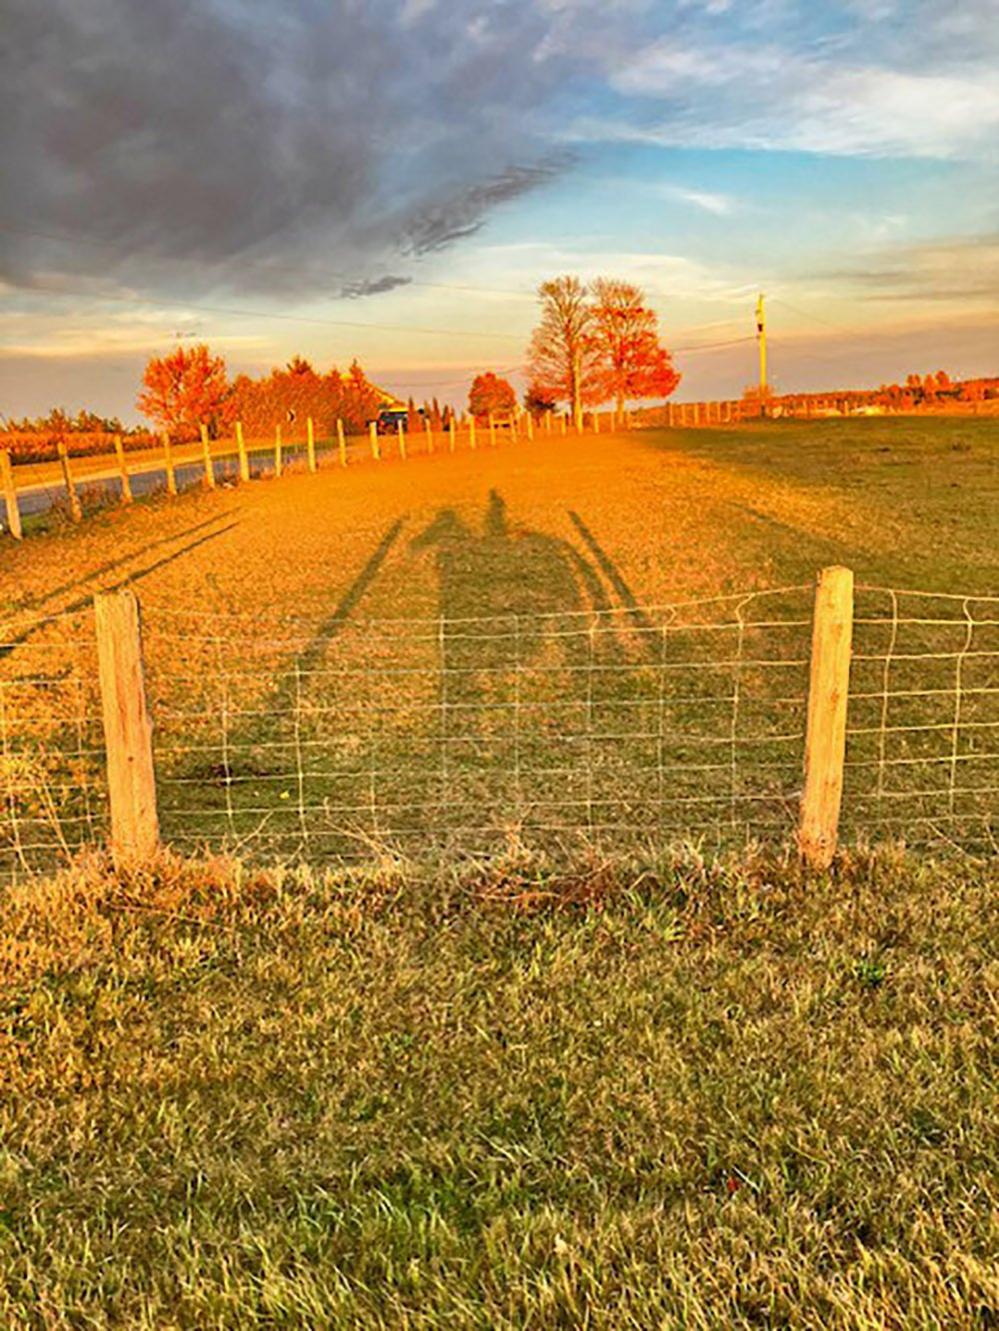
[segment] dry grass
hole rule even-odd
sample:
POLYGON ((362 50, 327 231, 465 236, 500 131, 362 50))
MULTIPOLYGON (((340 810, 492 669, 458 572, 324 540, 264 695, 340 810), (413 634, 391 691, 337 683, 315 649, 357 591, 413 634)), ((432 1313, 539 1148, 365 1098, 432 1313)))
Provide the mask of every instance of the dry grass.
MULTIPOLYGON (((495 813, 489 839, 500 847, 530 831, 522 808, 553 810, 560 799, 592 845, 598 827, 630 829, 665 789, 685 812, 644 826, 656 838, 711 829, 717 810, 699 823, 689 814, 699 800, 727 795, 729 776, 663 778, 664 762, 689 765, 732 719, 706 699, 732 690, 731 672, 704 670, 668 724, 695 737, 688 748, 670 749, 653 736, 663 724, 660 622, 635 608, 786 584, 807 588, 771 609, 800 621, 794 632, 759 634, 743 647, 799 659, 807 650, 808 583, 822 564, 846 561, 867 582, 982 593, 995 589, 997 564, 987 495, 994 476, 994 421, 858 421, 544 441, 323 471, 106 512, 81 526, 4 549, 3 595, 17 646, 0 664, 7 680, 47 671, 56 682, 7 688, 7 729, 34 717, 43 733, 0 753, 0 771, 32 769, 16 786, 24 833, 55 847, 61 833, 53 807, 69 819, 68 842, 101 831, 99 743, 87 606, 94 589, 131 583, 143 600, 166 829, 176 844, 242 842, 275 853, 367 852, 371 841, 431 839, 435 824, 483 849, 479 811, 495 813), (440 777, 441 653, 422 621, 484 620, 477 640, 445 648, 458 678, 447 701, 479 748, 440 777), (523 624, 586 625, 596 613, 609 628, 601 652, 574 658, 550 637, 504 647, 523 624), (301 845, 300 805, 330 813, 328 840, 301 845), (558 744, 572 727, 590 743, 556 762, 558 744), (533 709, 534 728, 510 729, 513 702, 533 709), (322 760, 303 784, 302 740, 322 760), (602 735, 645 734, 645 740, 613 747, 602 735), (542 774, 526 793, 514 763, 542 774), (374 781, 381 812, 362 819, 374 781), (35 630, 32 615, 71 615, 35 630), (233 716, 223 736, 222 707, 233 716)), ((756 755, 789 762, 771 786, 739 785, 737 793, 772 801, 759 821, 732 807, 737 836, 791 828, 801 749, 792 745, 756 755)), ((770 710, 762 673, 743 672, 741 726, 760 725, 760 736, 801 728, 804 670, 780 678, 792 705, 770 710)), ((898 747, 894 755, 936 760, 945 744, 951 675, 941 676, 937 709, 907 710, 904 720, 938 723, 931 745, 898 747)), ((951 650, 964 631, 961 623, 911 641, 920 649, 951 650)), ((964 685, 992 687, 996 665, 982 659, 969 671, 964 685)), ((999 784, 983 765, 963 767, 984 790, 999 784)), ((856 681, 874 695, 882 682, 876 664, 856 681)), ((988 694, 962 720, 988 722, 988 694)), ((955 807, 980 819, 986 795, 955 807)), ((975 646, 994 647, 995 629, 981 630, 975 646)), ((872 830, 866 803, 853 831, 872 830)), ((703 651, 726 656, 721 633, 703 651)), ((879 723, 876 697, 860 721, 879 723)), ((884 650, 884 633, 868 631, 873 650, 884 650)), ((920 814, 937 812, 928 799, 913 807, 920 814)))
POLYGON ((0 933, 7 941, 0 992, 0 1323, 20 1328, 622 1327, 987 1328, 997 1317, 995 1006, 996 883, 983 872, 883 856, 844 858, 832 879, 804 884, 793 866, 757 856, 710 867, 693 855, 660 862, 549 864, 521 857, 481 870, 330 875, 249 872, 238 863, 165 861, 136 879, 115 880, 96 863, 3 899, 0 933))
MULTIPOLYGON (((512 825, 488 858, 432 860, 369 836, 357 846, 367 865, 333 872, 305 864, 261 870, 242 859, 163 859, 140 874, 116 877, 97 854, 52 879, 12 885, 0 895, 0 1325, 21 1328, 626 1328, 976 1329, 997 1325, 996 885, 993 862, 846 851, 829 877, 806 883, 792 856, 754 850, 729 857, 626 846, 541 856, 512 825)), ((639 659, 645 629, 631 606, 809 580, 817 566, 840 558, 873 583, 994 592, 997 557, 986 491, 994 474, 994 424, 902 421, 637 436, 364 467, 139 505, 1 552, 8 651, 0 663, 0 786, 7 804, 54 838, 68 816, 101 830, 87 600, 97 588, 132 582, 147 608, 147 651, 162 745, 215 725, 219 671, 256 670, 244 699, 285 699, 296 670, 316 661, 338 670, 337 706, 397 702, 404 718, 383 740, 397 759, 414 739, 413 708, 440 687, 433 668, 402 684, 370 667, 424 661, 414 622, 447 613, 504 616, 615 606, 626 624, 592 681, 610 716, 643 698, 612 685, 614 663, 639 659), (412 632, 372 636, 361 621, 403 617, 412 632), (488 529, 492 491, 506 503, 503 532, 488 529), (230 625, 220 643, 194 624, 230 625), (454 540, 441 564, 441 523, 454 540)), ((477 735, 488 762, 463 774, 484 807, 506 799, 509 749, 476 682, 477 735)), ((622 746, 600 766, 604 797, 627 798, 636 754, 622 746)), ((336 710, 328 742, 368 760, 367 727, 336 710)), ((474 637, 459 648, 472 676, 510 661, 474 637)), ((565 673, 553 670, 537 685, 551 702, 565 702, 565 673)), ((285 733, 247 720, 246 751, 285 733)), ((197 796, 225 777, 211 754, 197 796)), ((393 788, 413 798, 412 772, 400 763, 393 788)))

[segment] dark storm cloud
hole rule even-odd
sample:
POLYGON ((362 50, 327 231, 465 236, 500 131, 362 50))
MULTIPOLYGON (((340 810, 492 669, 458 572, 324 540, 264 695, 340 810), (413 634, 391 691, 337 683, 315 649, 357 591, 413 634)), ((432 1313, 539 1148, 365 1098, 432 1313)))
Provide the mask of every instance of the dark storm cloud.
POLYGON ((379 278, 367 279, 348 283, 340 288, 340 295, 346 298, 355 299, 365 296, 385 293, 410 284, 413 279, 406 277, 387 275, 379 278))
POLYGON ((454 191, 448 196, 418 212, 408 226, 406 238, 408 248, 417 255, 433 252, 475 234, 481 227, 489 211, 501 203, 517 198, 551 179, 567 166, 569 159, 562 154, 534 166, 511 167, 492 180, 469 185, 454 191))
POLYGON ((3 0, 3 52, 0 56, 0 143, 4 184, 0 215, 0 278, 21 285, 115 284, 143 292, 168 284, 173 293, 211 288, 279 293, 384 289, 391 255, 426 253, 473 233, 493 207, 549 180, 556 167, 539 124, 561 76, 580 70, 586 57, 558 54, 551 37, 566 14, 526 0, 486 3, 463 0, 162 0, 3 0))

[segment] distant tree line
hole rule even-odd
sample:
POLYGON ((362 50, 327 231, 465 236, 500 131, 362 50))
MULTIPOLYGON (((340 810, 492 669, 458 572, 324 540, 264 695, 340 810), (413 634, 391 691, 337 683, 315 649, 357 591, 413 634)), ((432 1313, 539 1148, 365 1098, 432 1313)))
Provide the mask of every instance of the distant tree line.
POLYGON ((999 378, 980 378, 961 381, 953 380, 945 370, 922 375, 910 373, 903 384, 883 384, 871 396, 873 401, 895 410, 904 410, 925 405, 929 406, 948 401, 974 402, 999 397, 999 378))
POLYGON ((54 408, 44 417, 8 418, 3 430, 13 433, 34 434, 58 437, 70 434, 123 434, 142 433, 141 427, 125 427, 118 417, 105 417, 91 411, 83 409, 72 415, 63 408, 54 408))

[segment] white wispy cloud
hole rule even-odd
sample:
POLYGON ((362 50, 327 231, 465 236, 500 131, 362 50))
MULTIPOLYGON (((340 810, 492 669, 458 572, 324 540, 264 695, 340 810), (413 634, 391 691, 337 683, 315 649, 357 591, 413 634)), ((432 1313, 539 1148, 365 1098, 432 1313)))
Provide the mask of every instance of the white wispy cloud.
POLYGON ((627 98, 662 104, 660 114, 581 118, 573 127, 569 137, 654 143, 670 146, 788 150, 847 155, 893 155, 936 158, 994 155, 999 125, 999 82, 987 50, 958 59, 948 55, 922 68, 895 68, 889 63, 865 63, 836 51, 767 44, 708 42, 686 44, 665 38, 611 72, 611 85, 627 98))
POLYGON ((718 192, 701 190, 680 186, 664 186, 662 192, 668 196, 679 200, 716 216, 728 216, 736 209, 736 201, 732 196, 718 192))

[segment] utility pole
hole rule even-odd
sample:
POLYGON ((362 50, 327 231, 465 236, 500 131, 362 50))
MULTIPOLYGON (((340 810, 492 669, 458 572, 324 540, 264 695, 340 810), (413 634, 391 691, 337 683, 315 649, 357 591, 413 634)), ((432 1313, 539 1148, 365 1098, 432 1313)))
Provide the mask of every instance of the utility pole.
POLYGON ((765 300, 764 294, 760 292, 756 308, 757 337, 759 349, 759 378, 760 416, 766 416, 767 380, 767 354, 765 300))

